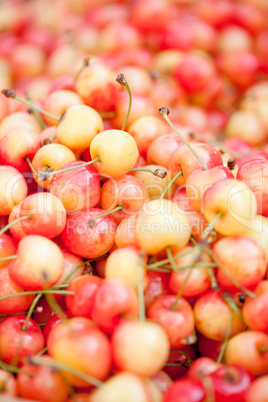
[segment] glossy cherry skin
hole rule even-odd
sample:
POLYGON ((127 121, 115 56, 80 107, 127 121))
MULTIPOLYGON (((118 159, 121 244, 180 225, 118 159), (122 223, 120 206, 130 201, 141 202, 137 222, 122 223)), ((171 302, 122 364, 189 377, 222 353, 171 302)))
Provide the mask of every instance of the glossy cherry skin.
POLYGON ((95 296, 97 291, 102 284, 104 280, 96 276, 91 275, 89 276, 81 276, 75 279, 70 285, 67 289, 74 292, 74 295, 66 295, 65 302, 66 300, 66 306, 71 314, 74 316, 79 316, 84 317, 91 318, 91 315, 95 296))
POLYGON ((222 367, 222 365, 218 363, 214 360, 208 357, 200 357, 194 361, 191 365, 187 374, 188 377, 195 380, 200 381, 205 376, 210 374, 222 367))
MULTIPOLYGON (((84 209, 86 210, 94 207, 100 202, 100 182, 99 175, 96 170, 92 165, 90 165, 59 173, 54 175, 49 188, 50 193, 58 197, 62 202, 68 213, 72 213, 84 209)), ((77 161, 68 163, 61 168, 63 169, 80 165, 84 162, 81 161, 77 161)))
POLYGON ((168 168, 171 155, 175 152, 181 142, 180 138, 175 134, 166 134, 156 138, 152 141, 147 150, 147 160, 149 164, 155 163, 156 164, 161 165, 168 168))
POLYGON ((251 385, 247 391, 245 397, 245 401, 248 402, 255 402, 256 398, 256 394, 258 397, 259 402, 266 402, 266 401, 268 397, 268 386, 267 388, 268 382, 268 375, 264 375, 260 377, 259 377, 253 381, 251 385))
POLYGON ((252 382, 253 376, 243 367, 236 365, 230 365, 221 367, 209 374, 209 378, 210 378, 213 385, 214 394, 217 401, 222 402, 226 401, 226 398, 232 402, 244 401, 244 397, 252 382))
POLYGON ((107 180, 104 184, 102 188, 101 195, 101 206, 104 210, 109 211, 115 208, 119 205, 124 205, 124 210, 115 212, 111 216, 113 217, 116 223, 120 223, 123 219, 128 217, 133 214, 135 214, 140 211, 145 201, 149 199, 149 195, 147 190, 144 184, 139 179, 134 176, 130 175, 125 175, 119 178, 107 180))
POLYGON ((112 333, 120 321, 122 315, 134 317, 138 317, 138 301, 137 294, 133 287, 125 281, 121 279, 106 279, 99 288, 96 293, 92 310, 92 318, 101 330, 109 334, 112 333))
POLYGON ((192 363, 196 358, 196 353, 193 347, 191 346, 183 346, 178 350, 171 350, 168 358, 167 363, 172 364, 173 362, 174 366, 164 366, 163 371, 169 375, 169 376, 173 381, 178 379, 183 376, 189 371, 189 367, 191 367, 193 363, 192 363))
MULTIPOLYGON (((233 237, 229 236, 218 241, 214 246, 213 251, 218 260, 222 263, 227 272, 241 284, 247 288, 253 289, 263 278, 267 269, 267 262, 266 257, 262 248, 255 240, 245 236, 237 236, 233 237)), ((237 290, 237 288, 222 270, 219 268, 217 276, 221 288, 226 289, 232 292, 237 290)))
POLYGON ((170 275, 169 273, 162 272, 158 272, 151 270, 147 270, 148 285, 147 286, 144 293, 145 299, 145 306, 147 310, 159 297, 169 294, 169 288, 168 286, 170 275))
POLYGON ((206 393, 202 385, 194 380, 190 379, 179 379, 172 384, 169 388, 164 397, 163 402, 184 402, 182 401, 200 402, 205 401, 206 393))
MULTIPOLYGON (((76 317, 66 320, 57 325, 50 331, 47 342, 48 352, 55 360, 69 365, 97 379, 102 380, 107 376, 111 367, 111 348, 110 343, 107 338, 94 324, 91 320, 81 317, 76 317)), ((66 373, 67 380, 73 385, 81 387, 88 387, 89 383, 72 374, 66 373)))
POLYGON ((21 365, 26 357, 34 355, 42 350, 44 346, 44 338, 41 331, 39 327, 34 320, 30 319, 27 324, 25 332, 21 329, 27 316, 19 315, 17 316, 9 317, 4 320, 0 325, 0 355, 2 360, 9 364, 15 363, 21 365))
MULTIPOLYGON (((174 153, 171 157, 169 164, 169 170, 171 171, 173 178, 182 168, 183 174, 176 180, 176 184, 180 185, 184 185, 189 175, 193 170, 198 169, 203 169, 202 165, 196 157, 184 143, 174 153)), ((222 160, 221 156, 217 150, 212 146, 206 143, 198 142, 191 142, 191 145, 195 151, 208 168, 222 165, 222 160)))
POLYGON ((96 219, 92 228, 89 225, 90 220, 105 212, 104 210, 97 208, 92 208, 87 211, 80 211, 72 215, 68 216, 65 228, 62 234, 63 241, 68 249, 75 254, 79 255, 84 258, 96 258, 108 252, 113 247, 116 228, 116 225, 112 217, 106 216, 96 219))
POLYGON ((216 361, 221 351, 222 345, 223 347, 223 342, 219 341, 213 340, 200 333, 198 337, 198 344, 197 342, 199 353, 200 351, 201 356, 206 357, 207 357, 214 360, 212 361, 216 361))
MULTIPOLYGON (((34 295, 21 295, 5 299, 0 301, 0 314, 7 314, 22 313, 28 309, 34 299, 34 295)), ((2 267, 0 271, 0 297, 23 292, 24 290, 23 288, 15 284, 10 278, 7 267, 2 267)))
POLYGON ((27 236, 33 234, 44 236, 50 239, 55 237, 61 234, 66 224, 66 211, 64 206, 58 197, 57 197, 52 194, 43 192, 45 193, 37 193, 27 196, 20 207, 20 215, 25 216, 29 215, 29 218, 21 221, 21 227, 27 236))
POLYGON ((18 382, 18 390, 19 394, 22 398, 26 398, 35 399, 38 395, 38 399, 39 399, 45 402, 65 402, 69 394, 69 390, 66 383, 64 378, 60 372, 51 367, 45 366, 46 360, 47 362, 54 361, 48 356, 41 356, 40 360, 44 362, 44 365, 39 365, 25 364, 21 367, 24 372, 19 373, 17 380, 18 382), (24 373, 30 373, 33 375, 31 376, 24 373))
POLYGON ((268 177, 268 160, 253 160, 242 164, 239 169, 237 173, 237 179, 244 181, 251 190, 252 190, 256 197, 257 203, 257 214, 264 214, 268 212, 268 193, 267 189, 268 177))
POLYGON ((263 332, 268 333, 267 308, 268 310, 268 281, 263 279, 257 286, 254 290, 254 292, 258 296, 255 298, 247 298, 242 308, 242 314, 244 319, 246 323, 250 329, 263 332))
POLYGON ((45 323, 44 321, 45 326, 43 330, 43 335, 46 343, 51 330, 56 326, 67 318, 72 318, 71 313, 70 315, 69 311, 63 311, 63 314, 61 311, 58 313, 54 313, 45 323))
POLYGON ((180 298, 178 303, 176 309, 171 309, 175 301, 176 296, 171 295, 167 295, 159 298, 150 306, 147 312, 147 317, 153 320, 163 327, 166 331, 168 335, 171 347, 174 348, 180 348, 184 343, 184 339, 193 334, 194 328, 194 317, 192 309, 189 303, 184 299, 180 298))
MULTIPOLYGON (((0 259, 3 258, 14 255, 16 254, 17 246, 17 244, 15 240, 10 236, 5 233, 4 232, 1 236, 0 234, 0 259)), ((5 261, 0 261, 0 268, 4 267, 4 266, 8 265, 11 260, 7 260, 5 261)))

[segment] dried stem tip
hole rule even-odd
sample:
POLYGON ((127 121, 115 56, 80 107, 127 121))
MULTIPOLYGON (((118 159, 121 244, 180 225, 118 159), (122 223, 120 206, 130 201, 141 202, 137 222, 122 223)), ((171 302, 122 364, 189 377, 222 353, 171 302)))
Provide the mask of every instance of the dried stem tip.
POLYGON ((12 89, 5 89, 1 91, 7 98, 13 98, 13 100, 16 96, 16 91, 15 91, 12 89))
POLYGON ((127 87, 127 82, 123 74, 118 74, 118 75, 116 79, 116 80, 120 85, 125 87, 126 85, 127 87))
POLYGON ((156 169, 153 174, 158 177, 162 179, 166 177, 167 176, 167 172, 163 170, 159 169, 156 169))
POLYGON ((161 107, 160 109, 159 107, 159 112, 161 116, 166 116, 170 114, 170 112, 168 108, 166 107, 161 107))
POLYGON ((230 170, 234 170, 235 166, 236 166, 236 162, 234 158, 230 158, 227 163, 227 165, 230 170))

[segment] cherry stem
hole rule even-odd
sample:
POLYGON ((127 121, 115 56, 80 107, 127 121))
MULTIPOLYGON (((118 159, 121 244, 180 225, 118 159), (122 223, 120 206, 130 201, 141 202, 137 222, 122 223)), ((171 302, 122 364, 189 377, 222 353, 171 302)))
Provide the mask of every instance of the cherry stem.
POLYGON ((7 231, 10 227, 19 222, 23 220, 30 219, 31 217, 31 215, 25 215, 27 216, 23 216, 16 219, 11 222, 5 226, 5 227, 0 230, 0 235, 1 235, 7 231))
POLYGON ((35 356, 41 356, 47 352, 47 347, 44 347, 41 351, 36 354, 35 356))
POLYGON ((100 157, 98 155, 98 157, 93 160, 92 160, 88 162, 86 162, 80 165, 78 165, 71 167, 63 169, 57 171, 53 171, 48 173, 48 176, 53 176, 53 175, 67 171, 68 171, 83 167, 97 162, 100 161, 100 157))
POLYGON ((17 255, 11 255, 13 256, 9 256, 1 258, 0 257, 0 262, 8 260, 11 260, 17 258, 17 255))
POLYGON ((132 168, 130 171, 130 172, 135 171, 145 171, 151 173, 157 177, 161 178, 162 179, 166 177, 167 176, 167 172, 165 170, 159 169, 155 169, 155 170, 148 168, 144 168, 138 167, 140 168, 132 168))
POLYGON ((46 289, 44 290, 36 290, 32 291, 18 292, 0 297, 0 301, 10 298, 15 297, 26 295, 39 294, 39 293, 44 294, 56 294, 65 295, 70 294, 68 295, 72 295, 75 293, 72 291, 61 290, 53 289, 46 289))
POLYGON ((166 249, 167 256, 170 262, 172 269, 175 270, 176 268, 176 266, 173 255, 172 254, 171 250, 169 246, 167 246, 166 249))
POLYGON ((40 292, 34 299, 29 309, 24 323, 21 329, 21 330, 26 331, 27 326, 36 305, 41 297, 42 297, 42 295, 40 292))
POLYGON ((186 356, 187 360, 189 361, 190 365, 194 362, 193 361, 190 357, 189 354, 182 350, 178 349, 171 349, 171 352, 174 352, 179 353, 184 356, 186 356))
POLYGON ((241 313, 235 301, 231 295, 225 290, 223 290, 222 293, 222 297, 223 299, 230 307, 236 314, 239 318, 245 327, 247 326, 241 313))
POLYGON ((268 347, 266 346, 259 346, 258 348, 258 352, 261 354, 267 353, 268 351, 268 347))
POLYGON ((56 136, 57 133, 55 133, 49 140, 48 144, 45 145, 51 144, 54 140, 55 140, 56 136))
POLYGON ((79 265, 70 272, 65 279, 63 283, 65 285, 73 274, 80 268, 84 265, 88 265, 89 266, 91 262, 93 262, 106 257, 108 256, 108 254, 104 254, 104 255, 91 259, 89 259, 85 261, 79 265))
POLYGON ((144 294, 143 274, 144 264, 144 255, 142 252, 139 257, 138 272, 138 293, 139 313, 139 318, 140 322, 144 322, 146 319, 145 309, 144 294))
POLYGON ((31 102, 24 99, 19 96, 17 96, 15 91, 10 89, 6 89, 2 90, 2 92, 6 97, 15 99, 27 105, 31 108, 36 110, 48 116, 57 121, 61 120, 57 117, 47 112, 35 105, 31 102))
MULTIPOLYGON (((234 151, 230 148, 223 144, 219 141, 217 140, 208 140, 206 139, 207 142, 215 147, 215 146, 217 147, 219 146, 224 152, 228 153, 236 158, 241 159, 243 156, 243 154, 234 151)), ((195 133, 192 133, 192 137, 198 140, 204 141, 204 137, 195 133)))
POLYGON ((189 143, 178 131, 170 120, 168 116, 169 112, 168 108, 164 107, 161 107, 159 110, 160 115, 165 119, 170 126, 180 138, 184 143, 190 150, 195 156, 198 160, 205 170, 209 170, 208 169, 206 165, 198 155, 189 143))
MULTIPOLYGON (((46 125, 41 115, 40 114, 37 110, 33 108, 33 110, 32 108, 35 117, 38 122, 42 128, 43 129, 47 128, 46 127, 46 125)), ((26 97, 28 101, 32 102, 32 99, 29 93, 26 93, 26 97)))
POLYGON ((169 183, 159 198, 162 199, 163 199, 166 194, 167 193, 169 189, 180 176, 183 175, 183 172, 181 168, 176 175, 174 177, 169 183))
POLYGON ((67 319, 67 315, 64 312, 59 304, 56 300, 53 294, 45 294, 45 297, 48 304, 54 313, 62 320, 63 320, 67 319))
POLYGON ((125 87, 127 89, 129 96, 129 104, 127 113, 121 130, 124 131, 125 129, 126 124, 130 113, 132 102, 132 95, 128 84, 123 74, 119 74, 116 79, 116 80, 120 85, 125 87))
POLYGON ((93 228, 95 224, 95 221, 100 218, 111 214, 118 211, 122 211, 124 209, 124 205, 121 204, 119 205, 115 208, 114 209, 103 213, 89 220, 88 223, 91 228, 93 228))
POLYGON ((177 310, 178 306, 178 303, 182 295, 183 291, 184 290, 191 275, 192 271, 190 268, 183 282, 181 287, 178 292, 174 302, 172 306, 171 305, 170 310, 177 310))
POLYGON ((33 166, 28 156, 27 157, 26 155, 25 160, 28 164, 33 174, 37 176, 38 178, 39 176, 39 175, 33 166))
POLYGON ((257 296, 257 295, 246 288, 242 285, 234 278, 230 275, 230 274, 221 263, 214 254, 208 247, 205 247, 205 249, 207 253, 217 265, 219 269, 223 270, 222 271, 234 285, 249 297, 252 298, 256 298, 257 296))
MULTIPOLYGON (((146 269, 151 269, 155 267, 157 268, 157 267, 165 265, 166 263, 170 263, 170 259, 168 258, 145 266, 146 269)), ((185 251, 174 256, 173 255, 173 259, 175 259, 180 258, 193 252, 194 251, 199 249, 200 247, 200 245, 196 245, 198 246, 192 248, 192 249, 185 251)))
POLYGON ((112 118, 116 116, 116 112, 114 111, 110 111, 112 112, 98 112, 100 116, 104 119, 112 118))
MULTIPOLYGON (((217 267, 217 264, 215 263, 195 263, 194 266, 196 267, 203 267, 207 268, 212 267, 217 267)), ((192 264, 188 265, 174 265, 174 268, 171 269, 174 269, 175 271, 187 269, 189 268, 192 268, 193 266, 192 264)), ((168 266, 164 266, 164 268, 168 268, 168 266)))
MULTIPOLYGON (((18 374, 19 373, 25 374, 31 377, 35 376, 34 375, 34 373, 27 372, 23 370, 16 366, 12 365, 6 363, 1 360, 0 361, 0 368, 2 368, 4 370, 9 372, 18 374)), ((12 402, 13 402, 13 398, 12 397, 12 402)), ((21 402, 21 399, 20 400, 21 402)))
POLYGON ((201 236, 201 240, 206 240, 208 236, 209 236, 211 232, 214 228, 215 224, 220 220, 223 214, 222 212, 218 212, 215 216, 207 226, 203 232, 201 236))
POLYGON ((74 367, 73 367, 61 362, 53 360, 54 361, 40 359, 39 357, 33 356, 34 357, 29 357, 29 363, 31 364, 45 366, 51 367, 60 370, 67 372, 73 375, 78 377, 82 380, 96 387, 101 387, 103 383, 95 378, 88 375, 79 370, 74 367))
MULTIPOLYGON (((207 266, 207 269, 210 277, 211 283, 211 289, 213 289, 213 290, 218 292, 220 289, 218 282, 212 269, 211 266, 207 266)), ((216 267, 216 264, 215 265, 216 267)))
POLYGON ((222 360, 226 349, 227 345, 231 332, 233 326, 234 316, 234 312, 233 308, 230 307, 231 312, 231 316, 230 325, 227 332, 224 342, 221 348, 220 353, 217 359, 217 363, 221 363, 222 360))

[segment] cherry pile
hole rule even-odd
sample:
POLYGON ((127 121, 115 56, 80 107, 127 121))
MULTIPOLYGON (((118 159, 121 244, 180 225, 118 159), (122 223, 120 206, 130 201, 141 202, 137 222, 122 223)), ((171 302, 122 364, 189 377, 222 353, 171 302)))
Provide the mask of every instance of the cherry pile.
POLYGON ((268 0, 27 0, 5 0, 0 3, 0 401, 35 400, 42 402, 268 402, 268 90, 268 0))

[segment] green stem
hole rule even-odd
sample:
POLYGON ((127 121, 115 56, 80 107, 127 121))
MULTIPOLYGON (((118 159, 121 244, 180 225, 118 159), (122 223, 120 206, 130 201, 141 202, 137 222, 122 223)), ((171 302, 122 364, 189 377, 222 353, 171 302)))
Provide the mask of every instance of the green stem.
MULTIPOLYGON (((211 283, 211 289, 216 290, 214 291, 219 291, 220 288, 216 278, 212 269, 211 266, 207 266, 207 269, 210 277, 211 283)), ((216 267, 216 264, 215 265, 216 267)))
POLYGON ((31 108, 36 110, 44 114, 57 121, 58 121, 61 119, 57 117, 33 104, 33 103, 24 99, 17 95, 13 98, 27 105, 31 108))
POLYGON ((160 111, 160 115, 164 118, 171 127, 184 143, 190 150, 195 156, 198 160, 205 170, 209 170, 208 169, 206 165, 198 155, 187 140, 181 135, 170 120, 168 116, 169 112, 167 108, 160 108, 159 111, 160 111))
POLYGON ((42 294, 53 294, 68 295, 66 294, 72 295, 75 293, 72 291, 48 289, 44 289, 46 290, 39 290, 31 291, 19 292, 7 295, 0 297, 0 301, 10 298, 15 297, 26 295, 33 295, 41 293, 42 294))
POLYGON ((166 177, 168 172, 162 169, 154 169, 138 167, 139 168, 132 168, 130 171, 130 172, 135 171, 145 171, 153 174, 153 175, 162 179, 166 177))
POLYGON ((91 219, 90 219, 88 223, 91 228, 94 227, 95 221, 100 218, 111 214, 118 211, 122 211, 124 209, 124 205, 118 205, 117 207, 112 210, 106 212, 99 215, 98 216, 91 219))
MULTIPOLYGON (((145 266, 146 269, 151 269, 155 267, 157 268, 158 267, 164 265, 171 262, 169 258, 166 259, 162 260, 145 266)), ((191 248, 191 249, 178 254, 174 256, 173 255, 173 259, 181 258, 182 257, 191 253, 196 250, 200 248, 200 245, 196 245, 198 246, 191 248)))
MULTIPOLYGON (((18 374, 20 373, 25 374, 31 377, 35 374, 27 372, 16 366, 12 365, 6 363, 1 360, 0 361, 0 368, 6 371, 13 373, 18 374)), ((13 402, 13 399, 12 400, 13 402)), ((21 399, 20 400, 21 402, 21 399)))
POLYGON ((40 352, 35 355, 36 356, 41 356, 47 352, 47 347, 44 347, 40 352))
POLYGON ((139 312, 139 320, 143 323, 146 319, 145 311, 144 292, 143 276, 143 272, 144 266, 143 268, 144 261, 144 257, 142 254, 139 258, 138 273, 138 292, 139 312))
POLYGON ((126 124, 130 113, 132 102, 132 95, 128 84, 123 74, 119 74, 117 77, 116 81, 122 86, 123 86, 127 89, 129 96, 129 104, 127 113, 121 130, 124 131, 125 129, 126 124))
POLYGON ((201 236, 201 240, 205 240, 209 235, 213 229, 215 225, 222 216, 223 215, 222 212, 218 212, 212 220, 207 226, 203 232, 201 236))
POLYGON ((171 250, 169 246, 167 246, 166 249, 167 256, 170 262, 172 269, 174 270, 177 268, 175 268, 176 266, 173 255, 172 254, 171 250))
POLYGON ((90 376, 75 368, 64 363, 57 361, 53 361, 49 360, 41 359, 38 357, 34 356, 29 358, 30 363, 36 365, 46 366, 50 367, 67 372, 72 375, 79 377, 82 380, 96 387, 101 387, 103 383, 95 378, 90 376))
POLYGON ((23 220, 30 219, 31 217, 31 215, 25 215, 27 216, 23 216, 16 219, 11 222, 5 226, 5 227, 0 230, 0 235, 1 235, 7 231, 10 227, 19 222, 23 220))
POLYGON ((29 310, 28 311, 25 321, 21 329, 24 331, 26 331, 27 326, 29 321, 31 317, 35 307, 39 300, 42 296, 42 295, 40 292, 35 298, 32 303, 29 310))
POLYGON ((234 278, 230 275, 230 274, 221 263, 214 254, 208 247, 205 247, 205 250, 207 253, 212 259, 216 264, 218 268, 222 270, 222 271, 234 285, 249 297, 252 298, 256 298, 257 296, 257 295, 246 288, 242 285, 234 278))
POLYGON ((183 173, 182 169, 181 168, 179 171, 169 183, 163 192, 160 197, 160 199, 163 199, 166 194, 167 193, 169 189, 178 178, 179 177, 184 174, 183 173))
POLYGON ((178 292, 174 302, 172 306, 169 308, 172 310, 177 310, 178 306, 178 303, 182 295, 183 291, 184 290, 191 275, 192 271, 190 268, 189 271, 186 276, 183 282, 181 287, 178 292))
POLYGON ((86 166, 97 162, 100 161, 100 157, 98 155, 98 157, 93 160, 92 160, 88 162, 86 162, 80 165, 78 165, 71 167, 62 169, 57 171, 53 171, 48 173, 49 177, 54 175, 60 173, 67 171, 73 170, 78 168, 86 166))
MULTIPOLYGON (((40 125, 42 129, 45 129, 46 127, 46 125, 42 117, 38 111, 37 112, 36 108, 31 109, 33 110, 34 115, 36 119, 40 125)), ((26 93, 26 98, 27 96, 28 101, 32 102, 32 101, 31 97, 29 93, 26 93)))
POLYGON ((26 155, 25 160, 28 164, 33 174, 37 176, 38 178, 39 176, 39 175, 33 166, 28 156, 27 157, 26 155))
POLYGON ((1 258, 0 257, 0 262, 10 260, 17 258, 17 255, 11 255, 13 256, 9 256, 1 258))
POLYGON ((227 345, 231 332, 233 326, 234 316, 234 311, 231 307, 231 318, 230 325, 227 332, 226 337, 222 346, 221 349, 220 353, 217 360, 217 363, 221 363, 222 360, 226 349, 227 345))

